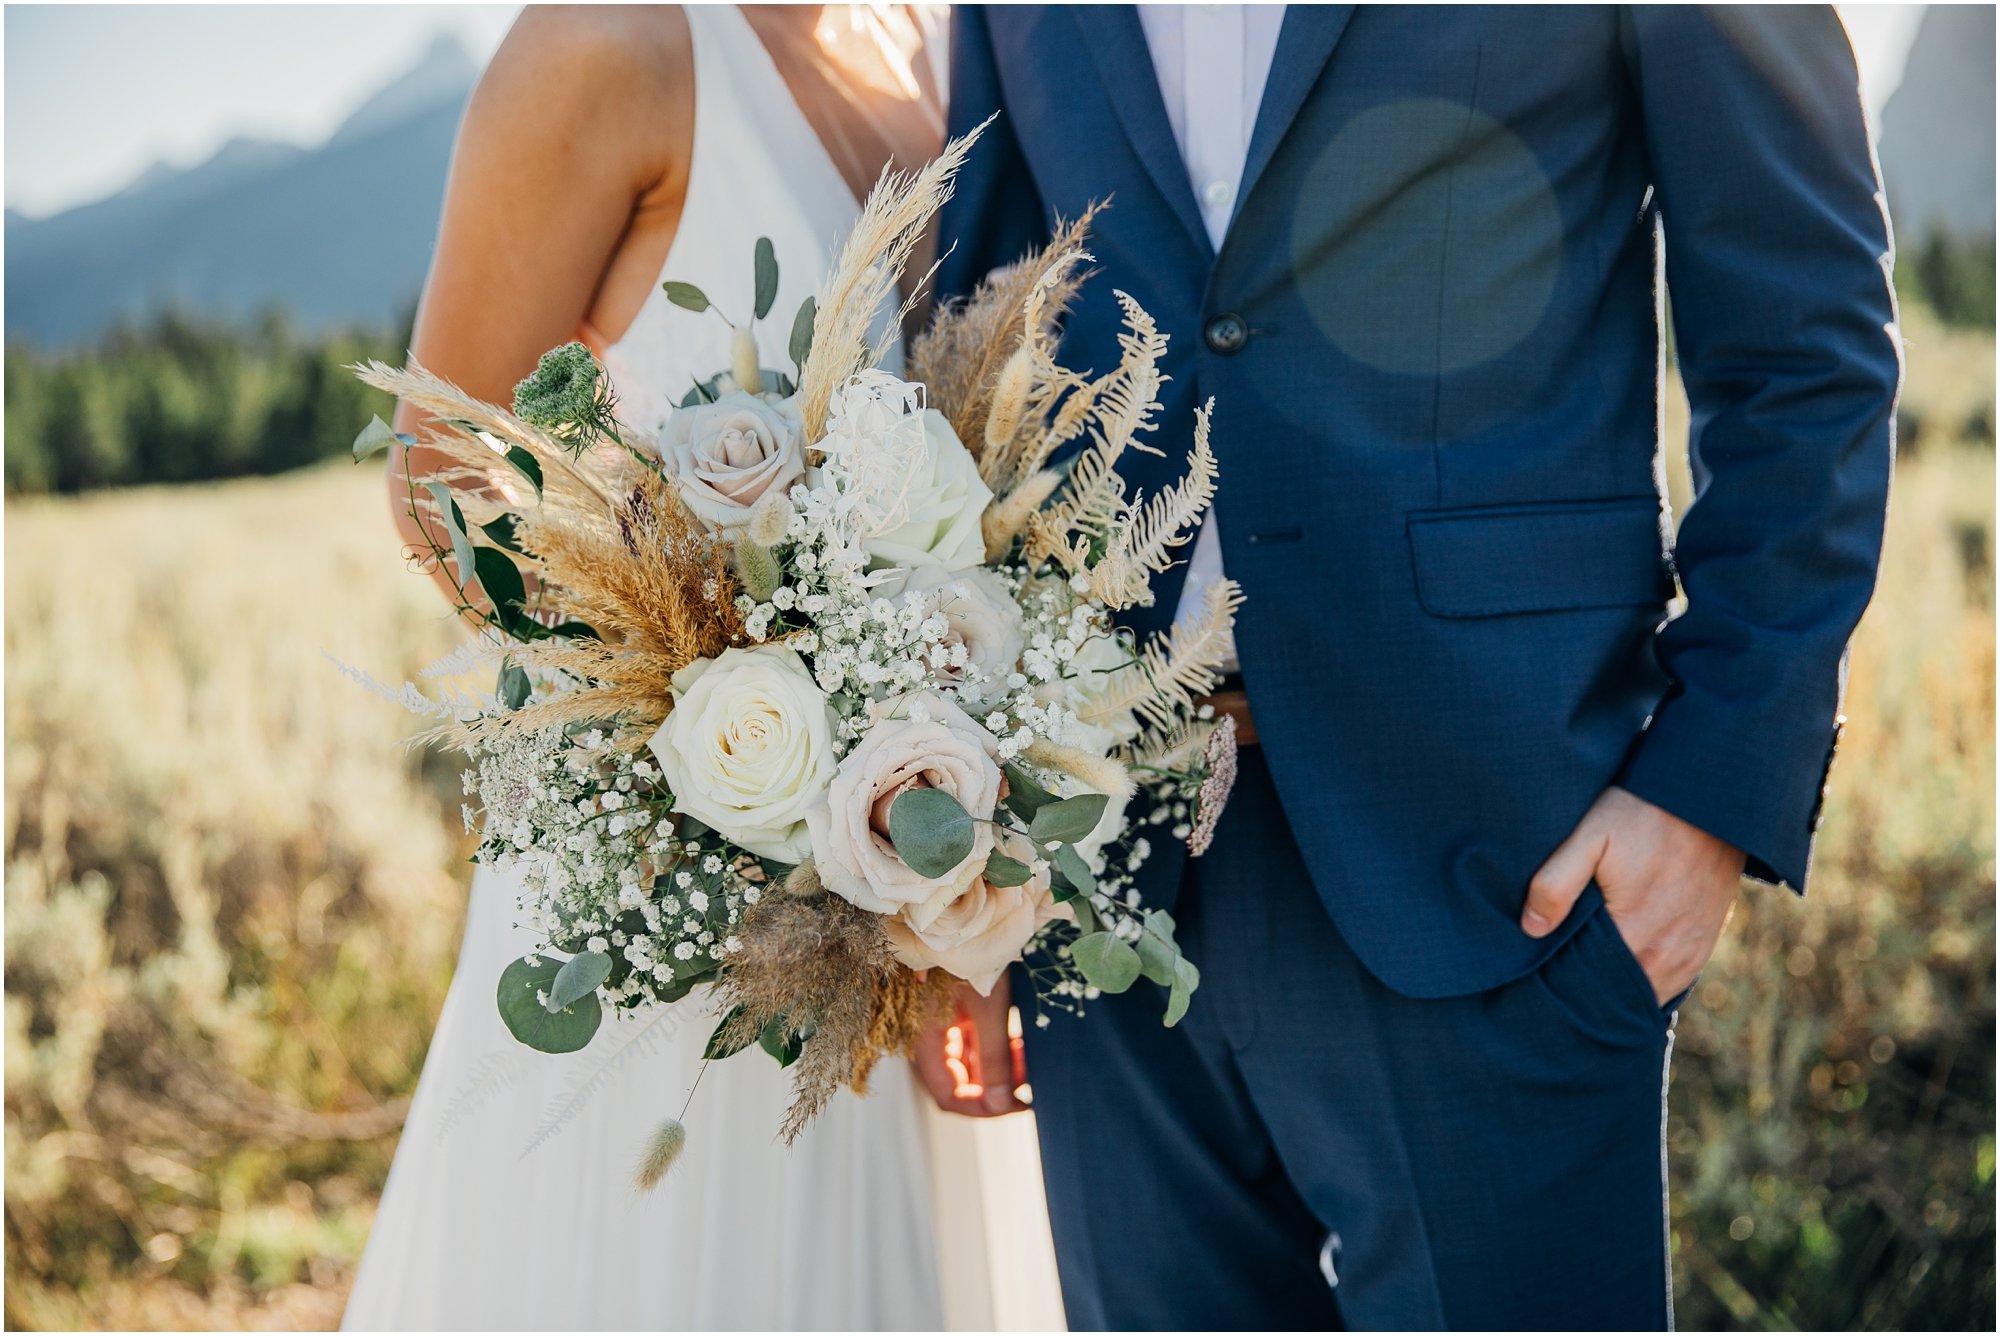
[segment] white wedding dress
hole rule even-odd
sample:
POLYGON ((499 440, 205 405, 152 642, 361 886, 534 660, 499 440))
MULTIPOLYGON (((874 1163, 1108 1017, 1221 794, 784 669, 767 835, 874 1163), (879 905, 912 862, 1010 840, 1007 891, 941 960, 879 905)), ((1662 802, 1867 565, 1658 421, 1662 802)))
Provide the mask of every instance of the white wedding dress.
MULTIPOLYGON (((667 1179, 648 1195, 633 1187, 633 1169, 648 1134, 688 1098, 716 1015, 700 993, 651 1026, 609 1016, 586 1051, 558 1058, 529 1051, 509 1036, 495 1010, 498 973, 534 944, 515 924, 514 879, 483 868, 475 876, 462 952, 342 1325, 347 1329, 783 1329, 914 1330, 1060 1326, 1031 1122, 1026 1117, 978 1123, 937 1114, 904 1062, 883 1063, 865 1099, 843 1092, 789 1150, 774 1138, 789 1097, 788 1075, 757 1050, 712 1065, 686 1113, 687 1149, 667 1179)), ((765 366, 786 368, 790 320, 858 211, 853 195, 748 22, 731 6, 688 5, 697 83, 694 145, 686 203, 662 276, 696 284, 732 316, 751 307, 754 239, 769 235, 780 262, 780 297, 758 332, 765 366)), ((671 306, 656 289, 626 334, 604 352, 627 423, 651 430, 694 381, 730 362, 724 323, 671 306)))

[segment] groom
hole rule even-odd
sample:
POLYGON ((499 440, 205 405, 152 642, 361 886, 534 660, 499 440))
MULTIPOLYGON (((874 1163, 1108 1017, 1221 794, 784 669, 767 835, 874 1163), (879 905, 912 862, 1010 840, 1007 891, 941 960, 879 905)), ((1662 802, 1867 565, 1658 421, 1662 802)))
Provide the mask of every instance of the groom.
MULTIPOLYGON (((1188 1018, 1167 1030, 1150 984, 1029 1033, 1028 1053, 1065 1298, 1073 1327, 1659 1328, 1670 1322, 1662 1149, 1664 1075, 1674 1008, 1713 949, 1743 875, 1801 890, 1837 732, 1844 649, 1875 582, 1900 371, 1885 219, 1846 37, 1830 9, 1142 5, 961 8, 953 22, 952 124, 960 132, 999 110, 944 217, 944 291, 961 293, 1103 197, 1093 248, 1101 275, 1067 327, 1066 361, 1101 371, 1116 361, 1114 287, 1131 291, 1173 336, 1157 461, 1129 455, 1120 467, 1149 494, 1182 471, 1195 406, 1214 395, 1223 489, 1214 521, 1132 624, 1157 630, 1193 583, 1227 571, 1247 593, 1237 632, 1242 709, 1260 737, 1208 854, 1157 848, 1144 892, 1173 911, 1204 980, 1188 1018), (1665 295, 1691 405, 1697 499, 1671 538, 1656 481, 1665 295)), ((1002 1058, 980 1103, 935 1086, 947 1107, 1002 1113, 1014 1106, 1002 1058)))

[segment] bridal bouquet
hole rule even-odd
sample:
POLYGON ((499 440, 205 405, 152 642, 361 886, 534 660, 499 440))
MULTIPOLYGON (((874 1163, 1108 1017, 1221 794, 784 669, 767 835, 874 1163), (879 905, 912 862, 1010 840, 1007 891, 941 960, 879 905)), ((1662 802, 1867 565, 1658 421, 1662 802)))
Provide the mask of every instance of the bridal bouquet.
MULTIPOLYGON (((497 1003, 510 1032, 533 1049, 568 1053, 590 1042, 604 1010, 655 1012, 708 985, 721 995, 711 1059, 758 1045, 793 1069, 795 1100, 782 1129, 789 1141, 841 1087, 861 1087, 879 1057, 908 1050, 960 980, 983 993, 1025 956, 1035 983, 1035 1018, 1148 978, 1168 988, 1167 1025, 1183 1015, 1199 974, 1176 948, 1171 917, 1141 905, 1130 881, 1156 834, 1204 847, 1234 775, 1234 726, 1201 706, 1240 597, 1232 584, 1212 588, 1199 615, 1144 645, 1112 627, 1112 613, 1143 601, 1212 500, 1218 476, 1202 409, 1185 478, 1150 498, 1130 494, 1117 466, 1152 430, 1166 339, 1126 294, 1120 364, 1093 378, 1055 361, 1058 323, 1082 284, 1088 216, 936 318, 912 348, 909 380, 883 369, 896 335, 877 336, 904 266, 970 145, 962 140, 914 176, 884 175, 822 285, 792 322, 789 371, 760 366, 750 320, 735 327, 733 364, 695 383, 665 422, 627 422, 600 363, 579 343, 548 352, 504 412, 419 369, 369 364, 360 375, 428 416, 425 443, 449 462, 409 495, 463 606, 491 630, 451 671, 487 654, 500 662, 494 693, 392 691, 438 722, 426 735, 468 752, 466 821, 484 823, 480 859, 519 870, 525 889, 519 911, 543 945, 503 973, 497 1003)), ((771 245, 756 244, 753 319, 768 317, 778 282, 771 245)), ((693 319, 721 315, 699 289, 669 282, 667 295, 693 319)), ((652 1160, 663 1171, 685 1134, 669 1119, 652 1160)), ((395 439, 378 420, 356 442, 362 454, 395 439)))

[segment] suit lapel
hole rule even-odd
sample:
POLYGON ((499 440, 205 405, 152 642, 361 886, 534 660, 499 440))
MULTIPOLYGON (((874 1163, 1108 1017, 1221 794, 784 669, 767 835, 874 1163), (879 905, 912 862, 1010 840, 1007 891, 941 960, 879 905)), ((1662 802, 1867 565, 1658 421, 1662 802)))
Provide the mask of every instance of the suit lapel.
POLYGON ((1069 7, 1123 128, 1143 166, 1178 219, 1205 256, 1213 253, 1164 105, 1152 60, 1135 7, 1128 4, 1089 4, 1069 7))
POLYGON ((1321 74, 1357 7, 1352 4, 1296 4, 1288 4, 1272 66, 1246 158, 1245 170, 1237 195, 1237 211, 1241 211, 1321 74))

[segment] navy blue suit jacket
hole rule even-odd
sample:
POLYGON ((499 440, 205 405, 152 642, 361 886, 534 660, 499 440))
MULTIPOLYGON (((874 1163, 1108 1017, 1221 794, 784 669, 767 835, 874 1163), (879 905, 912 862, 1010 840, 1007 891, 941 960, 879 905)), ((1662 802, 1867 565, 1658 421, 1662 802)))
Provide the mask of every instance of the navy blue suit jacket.
MULTIPOLYGON (((1900 371, 1886 219, 1846 36, 1827 8, 1304 6, 1288 9, 1225 244, 1213 252, 1170 128, 1135 11, 1122 6, 963 6, 955 16, 951 121, 959 132, 999 110, 943 217, 944 293, 964 292, 1094 200, 1111 199, 1092 242, 1099 272, 1066 331, 1065 359, 1101 371, 1116 361, 1114 287, 1132 292, 1172 336, 1158 461, 1129 455, 1128 481, 1149 493, 1182 471, 1195 406, 1214 395, 1224 564, 1248 595, 1237 629, 1243 673, 1281 798, 1322 898, 1361 959, 1390 986, 1417 997, 1478 992, 1533 968, 1558 939, 1531 941, 1516 926, 1529 877, 1605 786, 1616 783, 1747 851, 1753 874, 1802 888, 1837 727, 1845 645, 1871 594, 1880 550, 1900 371), (1697 498, 1672 542, 1659 495, 1662 303, 1669 288, 1680 369, 1691 399, 1697 498), (1232 351, 1221 316, 1248 328, 1232 351), (1667 617, 1677 579, 1686 610, 1667 617)), ((1169 620, 1182 576, 1162 576, 1141 628, 1169 620)))

